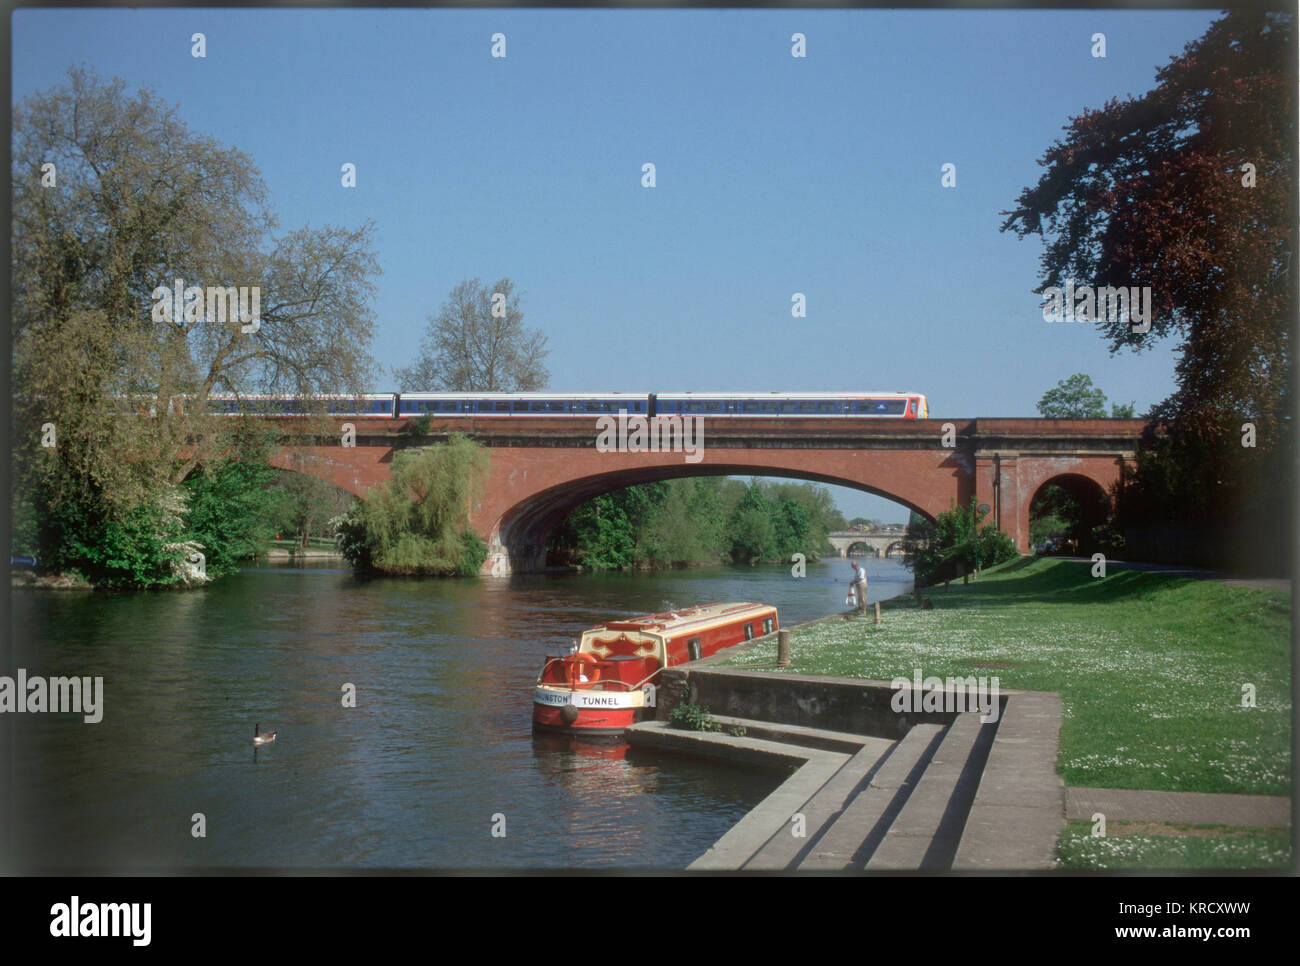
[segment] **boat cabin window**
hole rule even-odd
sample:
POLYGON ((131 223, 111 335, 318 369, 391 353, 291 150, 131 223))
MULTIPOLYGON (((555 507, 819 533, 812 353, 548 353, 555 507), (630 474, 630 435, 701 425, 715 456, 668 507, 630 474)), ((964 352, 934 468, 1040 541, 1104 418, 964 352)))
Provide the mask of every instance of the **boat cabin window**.
POLYGON ((754 636, 754 625, 751 623, 744 624, 745 640, 751 640, 754 636))
POLYGON ((697 637, 688 640, 687 644, 689 660, 699 660, 702 656, 702 645, 701 638, 697 637))
POLYGON ((764 634, 770 634, 773 630, 773 618, 765 618, 763 621, 763 628, 764 634))

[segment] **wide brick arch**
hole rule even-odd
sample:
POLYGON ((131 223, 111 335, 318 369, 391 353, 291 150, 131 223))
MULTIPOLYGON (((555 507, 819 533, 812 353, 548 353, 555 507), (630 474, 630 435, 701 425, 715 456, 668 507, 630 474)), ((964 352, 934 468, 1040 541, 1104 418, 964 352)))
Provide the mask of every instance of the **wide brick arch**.
POLYGON ((704 476, 760 476, 785 478, 855 488, 901 503, 929 518, 949 508, 956 492, 970 491, 973 484, 969 458, 962 452, 936 450, 884 450, 878 451, 709 448, 701 463, 685 462, 681 453, 600 453, 593 449, 566 451, 562 460, 551 450, 529 447, 491 449, 490 482, 470 521, 489 544, 488 572, 529 571, 542 568, 548 536, 569 510, 601 494, 632 485, 668 479, 704 476))

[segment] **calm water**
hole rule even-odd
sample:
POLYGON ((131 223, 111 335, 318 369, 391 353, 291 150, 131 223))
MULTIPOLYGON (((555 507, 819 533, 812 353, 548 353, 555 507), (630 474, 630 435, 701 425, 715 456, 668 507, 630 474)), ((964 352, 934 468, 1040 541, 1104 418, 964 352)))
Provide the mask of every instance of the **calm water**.
MULTIPOLYGON (((718 600, 761 600, 778 606, 783 624, 792 624, 842 609, 850 566, 840 560, 809 566, 807 578, 793 579, 787 567, 473 580, 358 580, 338 565, 252 568, 200 591, 139 594, 13 593, 14 674, 104 676, 103 722, 90 726, 78 715, 4 714, 13 753, 14 819, 8 854, 24 864, 92 867, 509 868, 683 868, 783 779, 783 773, 709 765, 682 758, 626 754, 626 748, 532 736, 530 691, 544 651, 564 644, 598 621, 718 600), (278 742, 253 752, 253 723, 279 732, 278 742), (342 707, 343 684, 356 685, 356 708, 342 707), (206 838, 191 835, 194 813, 204 814, 206 838)), ((867 560, 872 601, 907 591, 911 575, 895 561, 867 560)))

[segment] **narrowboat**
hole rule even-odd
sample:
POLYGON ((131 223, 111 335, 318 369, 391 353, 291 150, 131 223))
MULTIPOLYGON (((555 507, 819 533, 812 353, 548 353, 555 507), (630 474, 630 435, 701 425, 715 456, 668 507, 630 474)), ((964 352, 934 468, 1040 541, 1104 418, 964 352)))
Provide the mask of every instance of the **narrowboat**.
POLYGON ((535 731, 590 736, 616 736, 643 716, 649 716, 662 669, 707 657, 726 647, 777 631, 778 623, 777 608, 761 603, 715 603, 626 620, 610 621, 585 631, 575 649, 567 655, 548 657, 535 683, 533 721, 535 731))

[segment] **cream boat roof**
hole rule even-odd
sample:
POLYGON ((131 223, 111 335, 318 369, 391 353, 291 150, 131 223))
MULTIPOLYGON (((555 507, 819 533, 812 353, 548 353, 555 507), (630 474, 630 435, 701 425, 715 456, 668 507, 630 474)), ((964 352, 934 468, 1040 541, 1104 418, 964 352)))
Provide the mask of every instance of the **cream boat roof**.
POLYGON ((594 643, 597 638, 609 638, 612 632, 625 636, 629 639, 645 641, 653 646, 651 650, 638 649, 642 656, 655 655, 665 639, 701 633, 712 628, 750 617, 759 617, 775 609, 770 605, 752 602, 733 603, 720 602, 622 621, 611 621, 583 632, 579 651, 601 656, 594 643))

